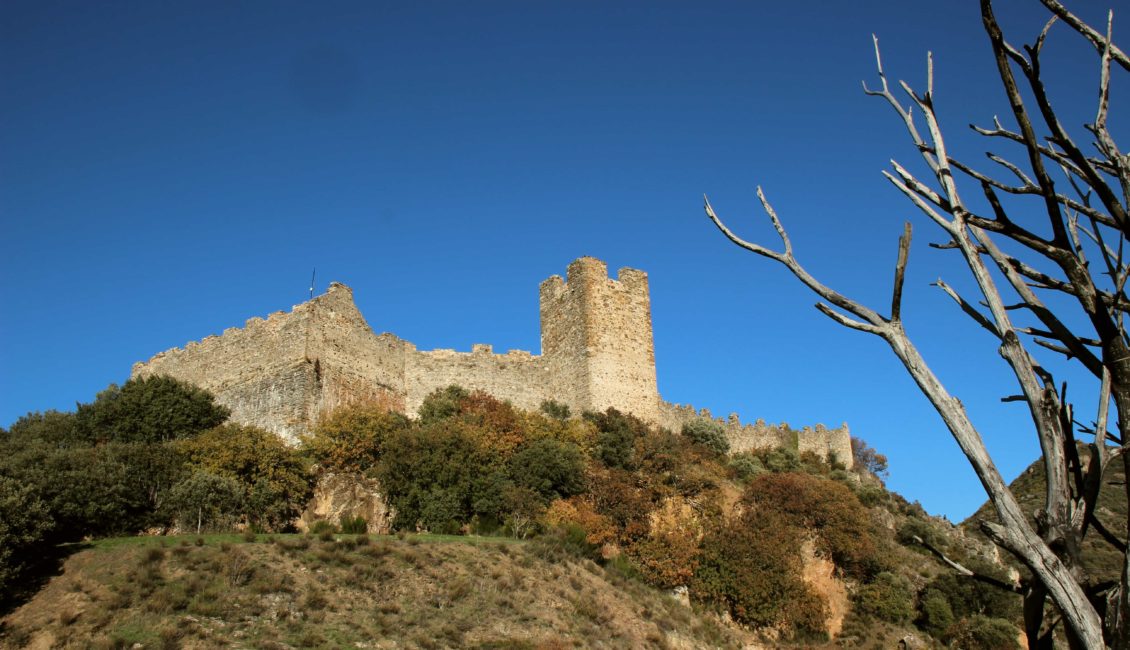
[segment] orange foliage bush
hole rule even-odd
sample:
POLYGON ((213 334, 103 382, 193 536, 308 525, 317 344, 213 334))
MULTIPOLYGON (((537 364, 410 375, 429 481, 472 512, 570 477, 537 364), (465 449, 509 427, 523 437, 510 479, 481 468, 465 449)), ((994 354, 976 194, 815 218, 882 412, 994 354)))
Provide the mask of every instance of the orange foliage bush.
POLYGON ((493 449, 507 456, 527 440, 523 419, 515 408, 508 402, 501 401, 482 391, 474 391, 461 399, 458 406, 460 418, 477 426, 478 430, 485 434, 479 442, 483 447, 493 449))
POLYGON ((698 569, 690 586, 692 597, 727 612, 735 621, 755 628, 774 627, 784 632, 806 636, 820 636, 825 634, 826 605, 803 579, 800 549, 803 539, 803 533, 776 513, 769 512, 755 519, 745 517, 716 525, 704 536, 698 569))
POLYGON ((363 472, 375 466, 380 456, 382 444, 391 432, 409 427, 409 420, 402 414, 391 412, 383 402, 368 402, 351 405, 336 410, 317 424, 312 433, 301 441, 302 447, 323 469, 347 472, 363 472))
POLYGON ((596 511, 609 519, 616 528, 619 541, 625 545, 644 537, 649 531, 648 515, 654 508, 651 494, 643 485, 637 484, 638 476, 625 470, 595 466, 588 473, 589 494, 587 495, 596 511))
POLYGON ((607 518, 597 513, 589 503, 580 497, 573 497, 568 499, 559 499, 552 502, 549 506, 544 516, 545 523, 551 526, 561 527, 576 526, 585 532, 585 542, 597 547, 612 543, 617 539, 616 529, 613 523, 607 518))
POLYGON ((793 527, 814 532, 817 537, 817 549, 828 557, 844 572, 856 578, 868 578, 884 568, 883 555, 879 539, 867 510, 849 488, 838 482, 806 474, 782 473, 759 475, 747 488, 742 501, 746 511, 745 518, 755 520, 774 515, 793 527))

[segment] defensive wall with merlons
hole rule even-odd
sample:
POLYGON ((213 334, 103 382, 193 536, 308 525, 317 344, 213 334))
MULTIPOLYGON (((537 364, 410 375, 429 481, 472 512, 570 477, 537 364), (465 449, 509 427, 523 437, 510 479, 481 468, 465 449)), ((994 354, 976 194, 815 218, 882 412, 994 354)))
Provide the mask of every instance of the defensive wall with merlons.
POLYGON ((348 403, 376 400, 413 415, 430 392, 453 384, 484 391, 530 411, 549 399, 565 404, 576 414, 614 407, 651 423, 678 431, 689 420, 706 417, 722 423, 734 450, 789 446, 851 464, 850 432, 847 427, 790 429, 787 425, 742 424, 735 414, 719 420, 706 411, 664 402, 658 392, 647 273, 629 268, 620 269, 615 280, 609 278, 605 262, 584 256, 569 264, 565 278, 553 275, 540 285, 541 355, 515 349, 499 355, 488 345, 476 343, 468 353, 445 349, 424 351, 390 333, 375 334, 355 305, 351 288, 332 282, 327 292, 287 311, 248 320, 245 325, 158 354, 133 366, 132 376, 169 375, 204 387, 231 409, 233 421, 263 427, 293 443, 326 413, 348 403))

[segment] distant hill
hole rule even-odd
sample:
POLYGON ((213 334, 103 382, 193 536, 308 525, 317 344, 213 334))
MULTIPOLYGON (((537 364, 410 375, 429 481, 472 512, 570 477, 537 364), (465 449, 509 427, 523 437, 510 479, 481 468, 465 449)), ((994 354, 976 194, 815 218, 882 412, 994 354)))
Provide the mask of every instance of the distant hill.
MULTIPOLYGON (((1100 493, 1096 514, 1107 530, 1120 538, 1125 536, 1127 517, 1126 479, 1123 464, 1119 459, 1109 464, 1100 493)), ((1118 580, 1121 570, 1122 554, 1092 529, 1088 533, 1084 541, 1083 564, 1094 581, 1118 580)), ((1012 492, 1031 522, 1035 525, 1034 513, 1043 506, 1046 481, 1043 461, 1038 459, 1020 474, 1010 485, 1012 492)), ((969 535, 988 542, 978 527, 982 521, 999 521, 991 503, 987 501, 960 525, 969 535)), ((1085 446, 1079 445, 1083 466, 1088 462, 1089 454, 1085 446)), ((1015 563, 1011 558, 1005 558, 1006 554, 1002 553, 1002 559, 1015 563)))

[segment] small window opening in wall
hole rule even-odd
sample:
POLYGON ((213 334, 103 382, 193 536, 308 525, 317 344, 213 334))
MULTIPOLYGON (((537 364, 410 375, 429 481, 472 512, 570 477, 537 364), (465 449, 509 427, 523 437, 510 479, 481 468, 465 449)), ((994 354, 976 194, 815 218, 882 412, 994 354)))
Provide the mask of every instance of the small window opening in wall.
POLYGON ((320 359, 314 359, 314 369, 316 380, 317 382, 321 382, 322 378, 321 374, 320 359))

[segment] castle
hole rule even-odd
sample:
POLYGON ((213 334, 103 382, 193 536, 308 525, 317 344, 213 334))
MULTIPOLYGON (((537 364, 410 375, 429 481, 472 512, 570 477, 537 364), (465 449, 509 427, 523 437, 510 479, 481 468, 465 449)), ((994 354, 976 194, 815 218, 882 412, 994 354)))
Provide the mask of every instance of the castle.
MULTIPOLYGON (((568 265, 566 279, 553 275, 540 285, 541 355, 515 350, 495 355, 490 345, 475 344, 469 353, 445 349, 424 351, 390 333, 375 334, 357 309, 350 288, 333 282, 326 293, 285 311, 246 321, 246 325, 164 352, 133 366, 132 376, 169 375, 204 387, 232 411, 232 421, 264 427, 293 443, 323 415, 344 404, 376 399, 399 411, 413 415, 430 392, 452 384, 482 390, 523 409, 536 410, 545 399, 568 405, 573 413, 616 408, 677 432, 685 422, 711 414, 663 401, 658 393, 647 273, 626 267, 610 280, 605 262, 585 256, 568 265)), ((850 434, 846 425, 831 430, 820 426, 798 430, 758 422, 745 426, 733 414, 723 422, 733 450, 787 446, 851 464, 850 434)))

